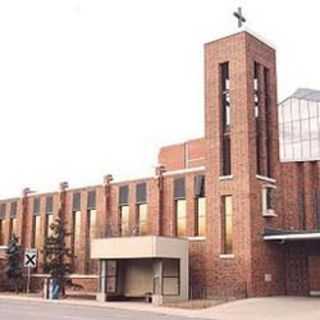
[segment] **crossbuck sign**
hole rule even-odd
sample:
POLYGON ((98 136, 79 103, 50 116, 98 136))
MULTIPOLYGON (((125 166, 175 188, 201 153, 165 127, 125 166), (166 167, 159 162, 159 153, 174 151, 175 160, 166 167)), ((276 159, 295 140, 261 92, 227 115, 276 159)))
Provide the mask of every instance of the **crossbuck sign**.
POLYGON ((25 250, 24 261, 24 267, 29 268, 36 268, 37 264, 37 249, 27 249, 25 250))

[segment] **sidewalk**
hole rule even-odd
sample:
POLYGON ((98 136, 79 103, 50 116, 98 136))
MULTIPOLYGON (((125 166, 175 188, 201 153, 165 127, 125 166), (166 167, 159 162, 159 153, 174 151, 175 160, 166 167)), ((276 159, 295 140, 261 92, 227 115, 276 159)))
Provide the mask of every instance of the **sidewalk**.
POLYGON ((149 304, 130 302, 111 302, 101 303, 94 301, 82 300, 80 301, 71 299, 50 301, 39 298, 20 297, 9 295, 0 295, 0 300, 6 300, 6 299, 35 302, 76 305, 80 307, 92 307, 107 308, 138 311, 143 312, 151 312, 165 315, 178 316, 189 318, 196 318, 222 320, 311 320, 320 319, 320 298, 300 297, 275 297, 255 298, 240 300, 219 305, 205 309, 201 309, 193 310, 154 306, 149 304))

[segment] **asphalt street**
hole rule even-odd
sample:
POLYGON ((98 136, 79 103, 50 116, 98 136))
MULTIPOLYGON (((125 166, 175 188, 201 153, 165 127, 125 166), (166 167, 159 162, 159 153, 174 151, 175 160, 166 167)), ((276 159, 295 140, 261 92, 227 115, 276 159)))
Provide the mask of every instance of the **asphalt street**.
POLYGON ((77 320, 85 320, 89 319, 100 320, 119 320, 117 319, 126 320, 181 320, 187 318, 168 315, 159 313, 154 313, 128 310, 123 310, 108 308, 80 306, 76 305, 70 305, 54 303, 47 303, 23 301, 0 300, 0 319, 3 320, 77 320))

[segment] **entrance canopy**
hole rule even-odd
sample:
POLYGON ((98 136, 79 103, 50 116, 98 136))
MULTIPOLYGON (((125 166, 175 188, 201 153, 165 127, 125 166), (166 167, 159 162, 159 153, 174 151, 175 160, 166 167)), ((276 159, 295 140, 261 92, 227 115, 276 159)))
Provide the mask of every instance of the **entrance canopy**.
POLYGON ((188 240, 175 238, 152 236, 140 236, 136 237, 121 237, 97 239, 92 240, 91 249, 91 259, 98 259, 100 264, 99 287, 99 291, 96 298, 100 301, 116 300, 149 297, 154 304, 161 304, 167 302, 183 301, 188 299, 189 271, 189 264, 188 240))
POLYGON ((91 259, 119 259, 142 258, 178 258, 187 261, 188 257, 188 241, 184 239, 154 236, 139 236, 137 237, 119 237, 111 238, 95 239, 92 241, 91 254, 91 259))

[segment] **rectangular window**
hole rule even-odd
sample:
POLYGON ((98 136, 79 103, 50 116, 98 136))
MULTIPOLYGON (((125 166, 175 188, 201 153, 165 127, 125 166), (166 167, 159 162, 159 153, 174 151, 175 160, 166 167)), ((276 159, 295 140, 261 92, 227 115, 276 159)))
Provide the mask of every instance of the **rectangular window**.
POLYGON ((256 158, 257 174, 263 174, 262 163, 262 157, 261 159, 263 144, 262 146, 261 139, 261 131, 260 133, 261 127, 260 123, 261 119, 260 92, 261 94, 260 85, 260 76, 259 78, 260 65, 256 62, 254 62, 254 114, 256 126, 256 158))
POLYGON ((265 102, 265 118, 266 138, 265 142, 266 146, 266 158, 267 156, 266 163, 267 161, 266 174, 269 177, 273 176, 272 175, 272 165, 271 161, 272 151, 272 142, 271 137, 272 131, 272 117, 270 105, 270 96, 269 91, 270 93, 269 82, 269 69, 265 68, 264 69, 264 80, 265 102))
POLYGON ((52 214, 53 212, 53 196, 47 196, 46 199, 46 214, 52 214))
POLYGON ((205 176, 203 175, 198 175, 200 176, 195 176, 195 236, 205 236, 206 230, 206 208, 205 187, 205 176))
POLYGON ((116 293, 117 291, 117 268, 118 270, 117 261, 115 260, 107 260, 106 263, 106 283, 107 288, 106 289, 107 293, 116 293))
POLYGON ((229 68, 229 63, 224 63, 220 65, 221 83, 221 88, 222 108, 222 119, 223 127, 224 131, 228 129, 231 123, 230 99, 230 89, 229 68))
POLYGON ((52 232, 50 228, 50 227, 54 220, 53 211, 53 195, 52 197, 51 195, 46 197, 45 214, 46 212, 45 219, 45 237, 47 238, 51 236, 52 232))
POLYGON ((136 203, 140 204, 142 203, 146 203, 147 201, 147 192, 146 183, 140 183, 136 185, 136 203))
POLYGON ((180 199, 185 199, 185 178, 183 177, 179 177, 181 178, 176 178, 174 181, 174 196, 175 200, 180 199))
POLYGON ((176 233, 178 237, 183 237, 187 235, 187 225, 186 206, 186 200, 176 200, 176 212, 177 228, 176 233))
POLYGON ((119 204, 120 206, 125 205, 127 205, 129 202, 129 186, 125 185, 127 186, 121 186, 119 189, 119 204))
POLYGON ((186 236, 187 230, 186 231, 187 217, 186 211, 185 190, 185 180, 184 176, 179 178, 174 179, 174 191, 175 207, 176 229, 176 235, 179 237, 186 236))
POLYGON ((254 115, 256 119, 259 117, 260 110, 259 106, 260 98, 259 93, 260 95, 259 89, 260 91, 259 73, 259 69, 260 67, 258 63, 254 62, 254 115))
POLYGON ((4 203, 0 205, 0 245, 4 245, 5 238, 4 231, 5 227, 6 209, 6 204, 4 203))
POLYGON ((165 295, 170 296, 178 296, 180 293, 180 263, 179 259, 163 259, 163 286, 162 290, 163 290, 162 294, 165 295))
POLYGON ((96 272, 97 270, 97 261, 92 260, 90 257, 90 248, 92 241, 92 240, 96 238, 96 223, 97 217, 96 210, 94 209, 89 209, 88 212, 88 242, 89 242, 86 248, 87 248, 87 253, 86 268, 87 272, 92 274, 96 272))
MULTIPOLYGON (((314 198, 315 196, 314 202, 315 200, 315 208, 316 224, 316 229, 319 230, 320 228, 320 193, 317 189, 315 192, 314 198)), ((299 224, 305 226, 304 221, 304 219, 302 223, 299 224)), ((305 229, 304 227, 301 229, 305 229)))
POLYGON ((96 192, 94 189, 93 191, 89 191, 88 194, 88 202, 87 206, 88 210, 95 210, 96 208, 96 192))
POLYGON ((0 245, 4 245, 4 226, 5 220, 0 217, 0 245))
POLYGON ((263 197, 262 201, 263 207, 263 215, 274 215, 275 213, 275 198, 276 186, 272 185, 267 185, 263 187, 262 192, 263 197))
POLYGON ((90 248, 92 239, 96 239, 96 222, 97 218, 96 205, 96 192, 97 191, 93 190, 88 192, 87 197, 87 230, 88 245, 86 247, 87 252, 86 263, 86 269, 88 273, 95 273, 97 269, 97 262, 90 259, 90 248))
POLYGON ((35 248, 40 248, 40 238, 41 240, 40 234, 40 230, 41 226, 40 221, 40 198, 38 197, 33 199, 33 213, 32 232, 32 247, 35 248))
POLYGON ((45 232, 46 238, 50 237, 52 235, 52 231, 50 227, 53 222, 54 222, 54 218, 53 214, 46 214, 46 219, 45 224, 46 224, 45 228, 45 232))
POLYGON ((128 205, 124 205, 120 207, 120 235, 123 236, 128 236, 130 235, 129 224, 129 211, 130 213, 129 207, 128 205))
POLYGON ((40 198, 38 197, 36 198, 34 198, 33 203, 33 214, 36 215, 40 215, 40 198))
POLYGON ((147 184, 144 182, 136 185, 136 193, 137 213, 137 219, 138 221, 137 226, 138 228, 137 233, 140 235, 146 235, 148 232, 147 227, 148 229, 148 206, 146 202, 147 202, 147 184))
POLYGON ((73 224, 72 239, 73 245, 72 244, 73 251, 74 263, 75 267, 79 261, 80 253, 80 241, 81 221, 81 211, 74 211, 73 214, 73 224))
POLYGON ((223 196, 222 199, 222 213, 223 217, 222 226, 223 241, 222 248, 222 253, 225 254, 232 254, 233 252, 233 225, 232 217, 233 213, 232 202, 232 196, 223 196))
POLYGON ((206 235, 206 198, 202 197, 204 198, 197 198, 196 201, 196 222, 195 220, 196 226, 196 230, 195 234, 196 236, 200 236, 202 237, 206 235))
POLYGON ((126 185, 125 186, 121 186, 119 189, 119 215, 120 220, 119 227, 120 235, 123 236, 129 236, 130 234, 129 225, 129 221, 130 209, 128 203, 129 205, 129 187, 130 186, 126 185))
POLYGON ((17 211, 17 202, 12 202, 10 205, 10 212, 9 229, 9 239, 12 239, 13 235, 16 235, 17 237, 17 223, 16 219, 17 211))
POLYGON ((96 238, 96 210, 94 209, 90 209, 92 210, 88 210, 88 214, 89 232, 89 239, 91 240, 95 238, 96 238))
POLYGON ((73 205, 72 210, 73 212, 80 211, 81 209, 81 193, 79 192, 74 192, 73 195, 73 205))
POLYGON ((222 150, 223 154, 222 170, 222 174, 223 176, 227 176, 231 175, 231 144, 230 135, 224 135, 223 137, 222 150))
POLYGON ((148 206, 145 202, 144 204, 139 204, 137 205, 138 211, 138 218, 139 224, 138 222, 139 228, 139 235, 146 235, 148 232, 148 206))
POLYGON ((17 212, 17 202, 12 202, 10 208, 10 217, 12 218, 16 218, 17 212))
POLYGON ((41 239, 41 235, 40 231, 41 225, 41 219, 40 215, 34 215, 33 218, 33 232, 32 237, 33 235, 32 242, 32 247, 35 248, 40 248, 41 246, 41 242, 40 244, 41 239))
POLYGON ((9 238, 12 239, 13 235, 16 235, 17 237, 17 225, 16 218, 10 218, 9 223, 9 238))
POLYGON ((227 63, 220 64, 221 92, 220 97, 221 95, 221 108, 222 116, 221 121, 222 125, 221 136, 221 175, 226 176, 231 175, 231 147, 230 134, 231 116, 230 93, 229 65, 228 61, 227 63))

